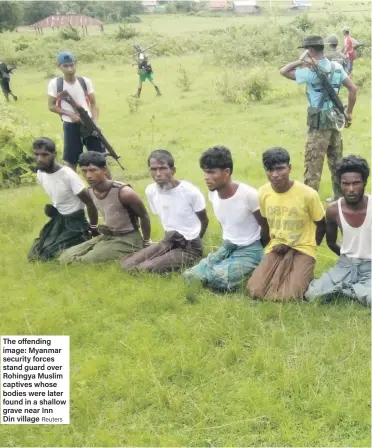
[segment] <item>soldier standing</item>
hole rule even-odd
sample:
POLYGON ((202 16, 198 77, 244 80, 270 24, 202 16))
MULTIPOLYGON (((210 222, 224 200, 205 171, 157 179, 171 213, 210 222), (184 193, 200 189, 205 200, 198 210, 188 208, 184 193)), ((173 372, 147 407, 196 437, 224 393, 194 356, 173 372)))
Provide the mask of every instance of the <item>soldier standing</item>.
POLYGON ((333 34, 328 36, 326 40, 326 44, 328 45, 329 49, 325 56, 329 61, 334 61, 340 64, 345 70, 346 68, 346 61, 344 56, 342 52, 337 50, 338 43, 339 43, 337 35, 333 34))
POLYGON ((134 48, 136 59, 136 63, 132 65, 137 65, 138 68, 139 82, 137 94, 133 96, 140 98, 142 87, 143 82, 147 80, 154 86, 157 96, 161 96, 161 93, 157 85, 155 85, 153 78, 153 71, 151 66, 148 62, 148 59, 146 55, 144 50, 141 49, 140 45, 134 44, 133 48, 134 48))
POLYGON ((348 101, 346 115, 350 124, 352 120, 352 114, 356 99, 356 86, 339 63, 330 61, 324 57, 324 42, 321 36, 314 35, 307 37, 299 48, 304 48, 305 52, 295 61, 288 64, 279 70, 281 75, 300 84, 305 84, 309 106, 307 116, 308 131, 305 152, 305 164, 304 183, 318 191, 322 173, 325 154, 327 154, 328 164, 332 178, 332 184, 335 200, 342 195, 336 175, 336 167, 343 155, 342 131, 338 128, 333 104, 318 77, 314 68, 314 64, 327 75, 329 81, 337 94, 342 84, 348 91, 348 101))
POLYGON ((10 86, 10 74, 12 74, 12 71, 17 67, 13 66, 9 68, 5 62, 0 61, 0 86, 2 90, 6 100, 7 101, 9 102, 9 95, 13 97, 14 101, 15 101, 19 100, 17 96, 12 93, 10 86))

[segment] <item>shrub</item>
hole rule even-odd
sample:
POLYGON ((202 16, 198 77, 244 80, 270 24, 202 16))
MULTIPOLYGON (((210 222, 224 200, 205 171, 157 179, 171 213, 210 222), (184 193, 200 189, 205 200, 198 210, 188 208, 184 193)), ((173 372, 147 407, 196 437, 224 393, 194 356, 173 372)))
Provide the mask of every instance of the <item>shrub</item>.
POLYGON ((59 33, 60 38, 64 40, 70 40, 79 41, 81 38, 79 34, 78 30, 70 25, 70 26, 71 27, 62 29, 59 33))
POLYGON ((36 135, 27 123, 15 117, 9 112, 5 106, 0 105, 0 113, 3 118, 0 122, 0 188, 17 186, 21 184, 35 182, 36 177, 31 167, 34 163, 34 159, 32 154, 31 145, 32 138, 36 138, 36 135))
POLYGON ((250 72, 242 71, 237 71, 233 74, 225 72, 221 80, 216 83, 216 90, 218 94, 222 96, 225 102, 237 103, 242 104, 246 103, 250 100, 256 101, 260 101, 266 98, 272 87, 269 80, 269 77, 266 71, 262 69, 255 69, 250 72))
POLYGON ((134 16, 129 16, 124 18, 123 21, 125 23, 141 23, 141 18, 138 16, 136 16, 132 15, 134 16))
POLYGON ((256 69, 248 75, 247 79, 243 80, 242 90, 244 94, 254 101, 258 101, 262 100, 266 98, 267 94, 271 89, 269 78, 267 72, 260 70, 256 69))
POLYGON ((139 99, 137 97, 129 96, 126 100, 127 102, 130 114, 135 114, 138 110, 140 103, 139 99))
POLYGON ((183 66, 180 66, 178 70, 178 74, 179 74, 176 85, 182 90, 180 91, 186 92, 190 91, 191 87, 191 82, 188 74, 186 70, 183 66))
POLYGON ((305 32, 307 32, 313 28, 314 24, 314 23, 309 17, 307 13, 305 13, 298 16, 291 22, 290 21, 290 25, 301 30, 305 32))
POLYGON ((115 35, 115 38, 118 40, 128 40, 138 35, 138 33, 133 27, 129 26, 120 26, 119 24, 119 29, 115 35))

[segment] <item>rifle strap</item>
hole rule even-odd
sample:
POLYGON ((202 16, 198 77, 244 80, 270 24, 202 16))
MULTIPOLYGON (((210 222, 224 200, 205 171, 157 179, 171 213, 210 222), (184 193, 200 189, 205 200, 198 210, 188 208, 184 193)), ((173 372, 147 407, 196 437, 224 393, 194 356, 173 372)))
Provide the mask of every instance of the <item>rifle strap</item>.
MULTIPOLYGON (((320 100, 317 108, 321 110, 323 108, 324 104, 328 99, 329 95, 325 88, 323 86, 323 90, 324 89, 320 100)), ((328 78, 331 85, 332 85, 332 79, 334 74, 335 68, 335 66, 333 62, 331 62, 331 71, 328 78)))
MULTIPOLYGON (((61 98, 60 100, 59 95, 63 90, 63 85, 64 81, 63 77, 58 77, 56 82, 57 86, 57 101, 56 105, 61 108, 61 98)), ((83 77, 77 76, 77 79, 84 92, 84 94, 88 107, 90 107, 90 103, 89 98, 87 87, 85 80, 83 77)))

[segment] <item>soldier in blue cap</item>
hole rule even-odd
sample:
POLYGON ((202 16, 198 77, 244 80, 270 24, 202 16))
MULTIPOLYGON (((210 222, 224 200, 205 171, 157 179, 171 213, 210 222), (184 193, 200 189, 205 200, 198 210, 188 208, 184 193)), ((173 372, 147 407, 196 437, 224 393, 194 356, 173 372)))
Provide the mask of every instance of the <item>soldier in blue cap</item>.
MULTIPOLYGON (((82 106, 89 114, 95 123, 98 124, 99 111, 94 92, 93 85, 90 79, 76 75, 77 61, 73 54, 67 51, 61 51, 57 56, 57 64, 63 73, 63 77, 58 77, 51 80, 48 86, 48 107, 51 112, 59 114, 63 122, 64 140, 64 149, 63 158, 69 167, 76 171, 79 157, 85 146, 88 151, 93 151, 105 153, 105 149, 99 139, 93 135, 87 135, 81 124, 79 115, 74 110, 67 102, 59 99, 59 94, 66 89, 76 103, 82 106)), ((111 178, 110 172, 108 175, 111 178)))

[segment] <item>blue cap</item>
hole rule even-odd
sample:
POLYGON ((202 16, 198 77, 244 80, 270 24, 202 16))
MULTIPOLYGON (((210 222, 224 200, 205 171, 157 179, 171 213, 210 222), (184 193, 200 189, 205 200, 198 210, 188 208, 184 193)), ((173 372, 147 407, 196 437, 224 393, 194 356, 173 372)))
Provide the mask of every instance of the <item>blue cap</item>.
POLYGON ((69 64, 77 62, 74 56, 71 52, 65 51, 61 51, 57 56, 57 61, 58 65, 65 64, 69 64))

